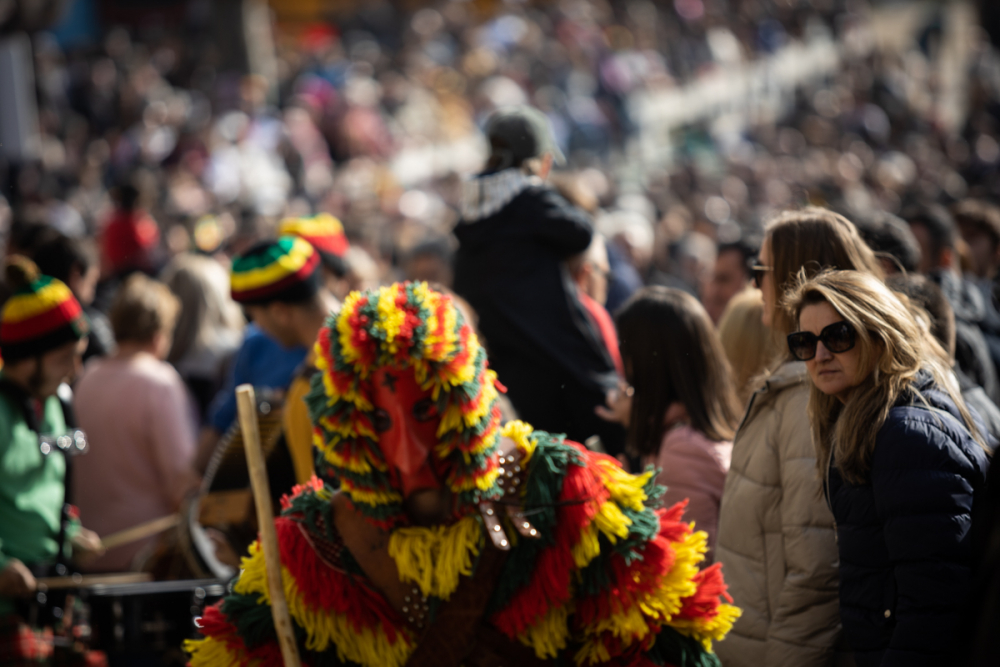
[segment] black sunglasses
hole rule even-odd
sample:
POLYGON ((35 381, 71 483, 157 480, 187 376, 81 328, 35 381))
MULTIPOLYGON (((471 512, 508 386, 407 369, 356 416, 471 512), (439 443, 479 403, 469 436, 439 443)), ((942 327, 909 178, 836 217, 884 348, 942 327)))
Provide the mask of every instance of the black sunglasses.
POLYGON ((793 333, 787 336, 788 345, 791 353, 797 360, 806 361, 814 358, 817 350, 817 342, 822 342, 825 348, 832 353, 842 353, 850 350, 856 345, 856 333, 853 327, 846 321, 841 321, 829 325, 822 330, 819 335, 803 331, 793 333))

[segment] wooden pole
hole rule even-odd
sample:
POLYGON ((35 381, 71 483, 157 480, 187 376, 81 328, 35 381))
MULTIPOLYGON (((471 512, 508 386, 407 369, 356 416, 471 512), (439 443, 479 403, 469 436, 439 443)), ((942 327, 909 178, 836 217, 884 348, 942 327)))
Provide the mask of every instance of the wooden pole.
POLYGON ((237 407, 256 508, 262 548, 264 556, 272 613, 285 667, 300 667, 300 659, 282 582, 280 555, 274 522, 269 483, 259 435, 256 404, 253 386, 244 384, 236 388, 237 407))

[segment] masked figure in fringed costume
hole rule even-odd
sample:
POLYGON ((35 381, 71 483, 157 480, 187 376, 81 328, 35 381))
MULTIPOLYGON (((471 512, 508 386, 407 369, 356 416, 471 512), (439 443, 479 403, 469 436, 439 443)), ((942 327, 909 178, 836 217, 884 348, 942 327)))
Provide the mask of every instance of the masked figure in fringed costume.
MULTIPOLYGON (((350 294, 338 316, 329 319, 317 342, 318 373, 307 398, 315 430, 318 477, 285 499, 283 515, 276 520, 286 595, 304 664, 314 666, 490 665, 595 664, 707 667, 719 664, 710 646, 725 635, 740 611, 721 600, 726 591, 718 565, 699 571, 707 536, 682 520, 683 504, 658 510, 652 470, 636 477, 624 472, 615 460, 516 421, 501 427, 497 397, 503 389, 488 366, 485 351, 451 299, 420 284, 397 284, 374 291, 350 294)), ((199 620, 206 639, 188 643, 193 667, 282 664, 270 609, 260 543, 253 545, 231 594, 199 620)))

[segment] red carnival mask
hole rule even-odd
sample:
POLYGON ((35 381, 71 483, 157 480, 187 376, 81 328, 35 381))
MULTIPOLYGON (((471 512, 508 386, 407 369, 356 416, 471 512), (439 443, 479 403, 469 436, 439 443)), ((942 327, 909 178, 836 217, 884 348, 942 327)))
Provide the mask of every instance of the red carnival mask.
POLYGON ((419 490, 441 488, 441 483, 433 468, 431 457, 434 448, 438 443, 437 432, 440 422, 440 416, 430 390, 423 390, 416 381, 412 368, 399 369, 383 368, 372 374, 372 397, 375 410, 372 416, 373 425, 378 435, 380 448, 390 468, 390 474, 398 475, 404 498, 419 490))

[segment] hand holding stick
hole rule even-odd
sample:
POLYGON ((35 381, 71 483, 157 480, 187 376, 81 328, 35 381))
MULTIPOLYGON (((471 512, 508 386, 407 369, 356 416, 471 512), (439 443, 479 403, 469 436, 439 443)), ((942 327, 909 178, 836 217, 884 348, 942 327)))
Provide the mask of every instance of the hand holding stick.
POLYGON ((282 582, 280 555, 274 522, 269 484, 258 428, 256 403, 253 387, 247 383, 236 388, 237 407, 256 508, 261 541, 264 557, 272 613, 285 667, 300 667, 300 659, 282 582))

